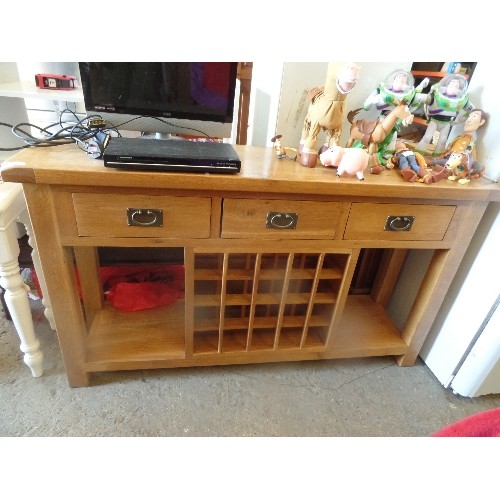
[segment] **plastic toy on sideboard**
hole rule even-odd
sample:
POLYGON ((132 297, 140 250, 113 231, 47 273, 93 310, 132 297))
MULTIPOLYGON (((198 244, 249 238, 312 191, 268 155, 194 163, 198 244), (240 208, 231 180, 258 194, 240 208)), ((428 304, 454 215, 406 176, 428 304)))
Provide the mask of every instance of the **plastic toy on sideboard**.
POLYGON ((272 143, 273 141, 273 146, 277 155, 279 159, 286 158, 286 151, 284 147, 282 146, 281 141, 282 135, 275 135, 271 140, 272 143))
POLYGON ((452 126, 459 123, 464 114, 472 108, 469 102, 467 91, 468 87, 467 80, 463 75, 457 74, 450 74, 441 79, 440 81, 432 86, 430 92, 427 97, 425 108, 428 124, 425 133, 415 149, 422 154, 428 154, 428 150, 435 133, 439 131, 439 137, 432 152, 433 156, 440 156, 445 150, 452 126))
POLYGON ((350 136, 345 147, 366 147, 370 156, 370 161, 371 173, 376 174, 384 170, 383 164, 385 163, 381 156, 381 149, 394 131, 400 125, 409 125, 413 120, 413 115, 410 111, 408 105, 402 101, 398 101, 397 105, 382 119, 377 119, 372 122, 363 119, 354 121, 357 114, 361 109, 354 110, 348 113, 348 120, 351 124, 350 132, 350 136))
POLYGON ((365 149, 359 148, 344 148, 340 146, 333 146, 324 151, 320 155, 320 161, 325 166, 333 166, 337 167, 337 176, 340 177, 345 173, 349 175, 356 175, 360 181, 364 180, 364 171, 367 169, 369 160, 369 154, 365 149))
MULTIPOLYGON (((376 110, 376 116, 386 117, 398 104, 402 102, 408 105, 409 110, 413 115, 427 101, 427 94, 422 94, 423 89, 429 84, 429 79, 425 77, 417 87, 414 86, 414 78, 410 71, 400 68, 391 72, 386 78, 366 99, 362 107, 366 111, 376 110)), ((397 137, 397 131, 393 129, 387 145, 384 149, 388 152, 394 151, 397 137)))
POLYGON ((476 137, 477 130, 486 123, 488 117, 486 112, 480 109, 473 109, 469 113, 463 125, 463 133, 454 138, 447 147, 443 154, 438 158, 434 158, 431 163, 433 165, 441 165, 449 171, 448 180, 457 180, 461 184, 466 184, 472 179, 476 179, 482 177, 485 171, 485 166, 479 164, 477 160, 476 137))
POLYGON ((388 168, 398 167, 404 180, 410 182, 414 182, 424 178, 429 173, 427 169, 427 164, 424 157, 420 153, 413 151, 407 146, 406 142, 401 139, 397 139, 395 147, 394 155, 389 159, 387 164, 388 168))
POLYGON ((278 158, 282 159, 286 158, 292 161, 295 161, 297 157, 297 149, 283 146, 281 141, 282 135, 280 134, 274 136, 271 140, 274 149, 278 158), (294 154, 290 155, 289 156, 288 151, 292 151, 294 154))
POLYGON ((317 140, 318 134, 323 130, 327 133, 327 147, 337 145, 341 135, 343 122, 345 117, 344 106, 346 98, 356 84, 359 78, 360 66, 354 63, 347 63, 338 68, 338 63, 329 62, 324 86, 311 89, 308 94, 309 104, 308 110, 305 118, 298 150, 301 165, 309 167, 315 167, 318 159, 317 140))

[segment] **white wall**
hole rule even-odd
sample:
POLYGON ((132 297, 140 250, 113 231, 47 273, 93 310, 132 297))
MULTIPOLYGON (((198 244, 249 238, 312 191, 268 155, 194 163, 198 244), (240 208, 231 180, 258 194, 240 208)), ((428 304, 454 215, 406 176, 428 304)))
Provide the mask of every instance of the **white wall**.
POLYGON ((283 66, 283 62, 275 62, 264 61, 253 63, 250 103, 247 144, 258 146, 272 146, 270 139, 275 135, 276 122, 276 118, 278 111, 283 66))

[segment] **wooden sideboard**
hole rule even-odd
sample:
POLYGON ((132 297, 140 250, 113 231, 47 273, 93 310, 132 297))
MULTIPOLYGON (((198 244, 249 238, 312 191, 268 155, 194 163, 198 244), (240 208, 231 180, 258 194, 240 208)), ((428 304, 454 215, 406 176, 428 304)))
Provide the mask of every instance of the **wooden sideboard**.
POLYGON ((490 201, 500 201, 500 188, 483 178, 464 186, 445 180, 432 185, 405 182, 397 170, 367 176, 363 182, 354 177, 336 177, 336 170, 319 166, 311 170, 287 159, 278 159, 272 148, 235 146, 243 164, 240 175, 190 174, 119 171, 104 167, 102 161, 89 159, 76 145, 27 149, 15 155, 2 169, 3 180, 23 183, 70 387, 90 385, 92 372, 105 371, 394 355, 401 366, 413 365, 483 213, 490 201), (107 302, 99 279, 100 249, 109 254, 125 248, 138 254, 155 249, 172 253, 185 270, 185 297, 171 305, 134 312, 122 312, 107 302), (386 311, 408 249, 432 250, 431 260, 403 328, 399 330, 386 311), (383 249, 383 256, 370 295, 349 295, 350 286, 361 249, 383 249), (163 214, 163 224, 128 225, 126 213, 131 208, 163 214), (75 278, 75 265, 80 279, 78 287, 75 278))

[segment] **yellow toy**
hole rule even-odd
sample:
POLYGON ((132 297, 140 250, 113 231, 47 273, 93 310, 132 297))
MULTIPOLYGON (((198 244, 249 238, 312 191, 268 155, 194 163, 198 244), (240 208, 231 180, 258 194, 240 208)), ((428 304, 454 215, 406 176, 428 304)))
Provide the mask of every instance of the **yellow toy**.
POLYGON ((442 174, 439 178, 446 178, 449 180, 457 180, 461 184, 467 184, 472 179, 483 177, 486 168, 478 162, 476 158, 476 144, 475 139, 476 131, 487 122, 487 113, 480 109, 473 109, 469 113, 464 123, 463 134, 456 137, 447 147, 443 154, 438 158, 433 160, 432 164, 436 166, 443 166, 442 174))
POLYGON ((303 166, 315 167, 318 159, 317 137, 321 130, 326 131, 328 148, 337 145, 341 135, 343 122, 345 117, 344 104, 347 96, 354 87, 359 77, 360 66, 353 63, 347 63, 338 70, 336 63, 329 62, 326 79, 324 87, 317 87, 311 90, 308 95, 310 102, 303 128, 298 152, 300 156, 300 162, 303 166))

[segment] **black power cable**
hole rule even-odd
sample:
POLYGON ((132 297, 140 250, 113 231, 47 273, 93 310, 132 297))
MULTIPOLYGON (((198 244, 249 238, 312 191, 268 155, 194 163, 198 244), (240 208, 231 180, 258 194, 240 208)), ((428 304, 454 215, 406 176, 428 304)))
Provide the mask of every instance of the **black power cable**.
MULTIPOLYGON (((0 126, 4 126, 10 128, 14 136, 24 143, 17 147, 5 148, 0 147, 0 151, 15 151, 31 147, 50 147, 75 142, 78 147, 94 158, 100 158, 111 137, 121 135, 118 129, 124 125, 144 117, 135 117, 118 125, 106 124, 100 115, 88 115, 80 120, 75 112, 69 109, 65 109, 60 113, 58 121, 43 128, 37 125, 29 123, 20 123, 16 125, 0 122, 0 126), (72 115, 75 121, 63 121, 63 117, 68 114, 72 115), (32 133, 27 130, 32 127, 40 133, 36 138, 32 133)), ((182 128, 200 133, 209 138, 211 137, 203 131, 189 127, 183 126, 182 128)), ((156 117, 149 117, 169 125, 173 125, 166 120, 156 117)))

